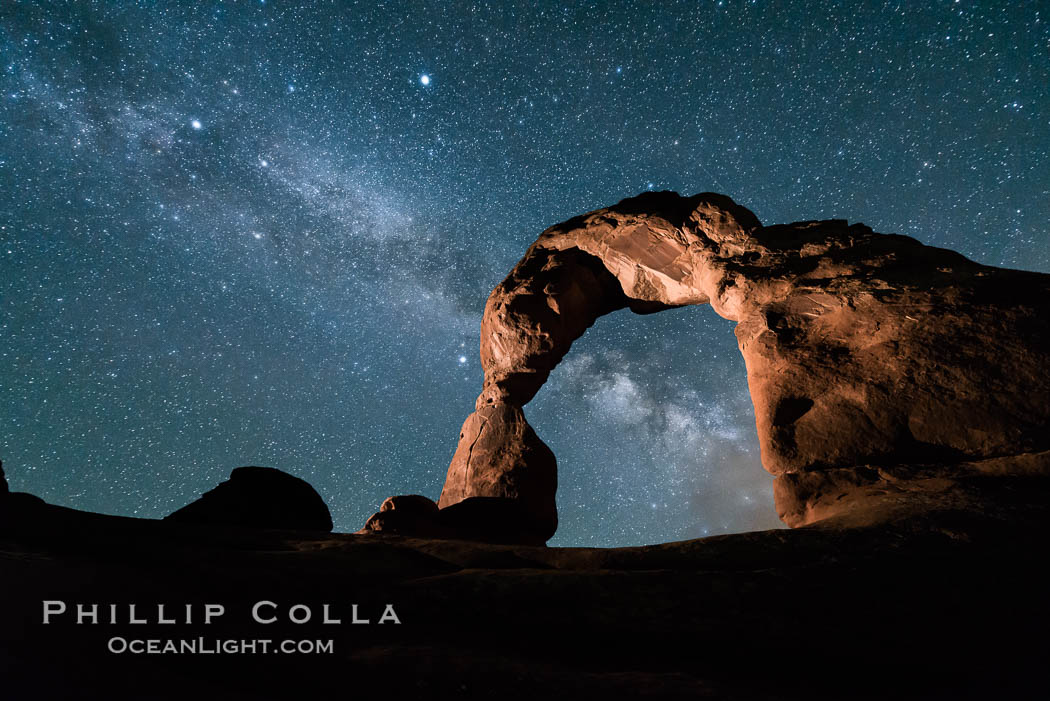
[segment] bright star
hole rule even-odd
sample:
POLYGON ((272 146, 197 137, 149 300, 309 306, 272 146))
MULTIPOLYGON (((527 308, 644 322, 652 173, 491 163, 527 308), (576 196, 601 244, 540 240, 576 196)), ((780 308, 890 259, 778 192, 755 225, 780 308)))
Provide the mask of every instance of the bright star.
POLYGON ((426 74, 420 76, 419 82, 424 86, 428 86, 430 84, 431 80, 430 76, 426 74))
POLYGON ((191 125, 194 130, 200 130, 202 127, 202 123, 198 120, 195 119, 191 121, 191 125))
POLYGON ((460 364, 464 364, 467 362, 467 358, 464 356, 460 356, 458 360, 460 364))

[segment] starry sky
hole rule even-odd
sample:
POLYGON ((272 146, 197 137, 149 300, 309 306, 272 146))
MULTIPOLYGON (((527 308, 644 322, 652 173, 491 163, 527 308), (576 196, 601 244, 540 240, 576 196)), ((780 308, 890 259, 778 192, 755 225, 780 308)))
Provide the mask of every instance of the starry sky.
MULTIPOLYGON (((507 2, 6 2, 0 6, 0 451, 11 486, 62 505, 114 514, 162 517, 220 482, 239 464, 276 466, 312 482, 331 507, 337 530, 356 531, 386 496, 410 492, 437 498, 460 428, 482 384, 477 335, 486 297, 545 227, 648 189, 727 193, 768 224, 834 216, 957 250, 982 263, 1050 272, 1050 6, 1041 2, 507 2)), ((635 545, 777 526, 769 476, 761 469, 744 369, 730 324, 704 306, 642 317, 623 310, 601 319, 575 346, 525 413, 559 458, 560 529, 552 545, 635 545)))

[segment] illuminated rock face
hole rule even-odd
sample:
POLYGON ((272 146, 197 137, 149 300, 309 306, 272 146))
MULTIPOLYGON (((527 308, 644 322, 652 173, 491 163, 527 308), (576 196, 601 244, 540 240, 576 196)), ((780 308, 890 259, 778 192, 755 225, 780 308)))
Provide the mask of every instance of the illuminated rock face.
POLYGON ((925 246, 906 236, 877 234, 864 225, 834 219, 763 227, 754 215, 725 196, 706 193, 687 198, 667 193, 647 193, 546 229, 487 301, 481 327, 481 358, 486 377, 473 414, 466 418, 438 505, 445 508, 472 496, 512 499, 525 515, 522 529, 548 539, 557 527, 555 457, 528 425, 521 408, 530 401, 571 346, 599 316, 626 307, 643 314, 683 305, 710 304, 719 315, 734 321, 754 408, 764 468, 774 475, 778 513, 790 527, 834 517, 843 522, 871 522, 918 509, 973 508, 1005 484, 1002 479, 1050 475, 1050 297, 1050 276, 979 265, 952 251, 925 246))

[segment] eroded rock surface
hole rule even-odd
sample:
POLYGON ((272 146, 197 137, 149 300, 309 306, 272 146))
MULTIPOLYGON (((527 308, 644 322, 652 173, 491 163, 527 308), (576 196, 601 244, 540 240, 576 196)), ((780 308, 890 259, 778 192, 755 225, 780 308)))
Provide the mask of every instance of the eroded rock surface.
POLYGON ((501 497, 523 505, 529 524, 556 525, 554 457, 526 422, 522 411, 570 347, 599 316, 626 307, 643 314, 682 305, 709 304, 719 315, 734 321, 755 411, 763 465, 776 478, 775 491, 780 518, 793 527, 849 512, 877 519, 904 508, 932 508, 934 503, 970 502, 1004 484, 992 478, 1049 476, 1050 418, 1050 276, 977 264, 952 251, 926 246, 909 237, 876 233, 864 225, 834 219, 764 227, 752 213, 723 195, 706 193, 686 198, 668 192, 647 193, 546 229, 487 301, 481 328, 481 358, 486 378, 473 415, 466 418, 439 502, 443 509, 470 497, 501 497))
POLYGON ((236 468, 231 473, 230 478, 191 503, 167 516, 165 520, 187 523, 226 525, 255 528, 331 531, 333 524, 328 507, 313 487, 307 482, 275 468, 250 466, 236 468))

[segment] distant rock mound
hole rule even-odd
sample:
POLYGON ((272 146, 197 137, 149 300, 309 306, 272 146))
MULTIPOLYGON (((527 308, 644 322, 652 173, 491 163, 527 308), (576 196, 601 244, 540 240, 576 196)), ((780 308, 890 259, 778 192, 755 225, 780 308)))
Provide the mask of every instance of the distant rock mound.
POLYGON ((624 308, 649 313, 686 305, 710 304, 717 314, 734 321, 754 407, 763 466, 773 477, 778 515, 793 528, 833 518, 856 524, 896 518, 904 514, 1022 508, 1032 480, 1050 479, 1050 275, 980 265, 952 251, 926 246, 906 236, 879 234, 864 225, 834 219, 764 227, 753 213, 722 194, 704 193, 686 198, 671 192, 647 193, 546 229, 488 298, 481 325, 481 360, 486 379, 474 411, 464 422, 438 505, 444 510, 470 498, 487 497, 514 504, 520 532, 553 534, 557 524, 555 458, 525 420, 523 410, 573 344, 599 316, 624 308))
POLYGON ((164 520, 185 523, 228 525, 253 528, 331 531, 333 527, 330 511, 322 498, 308 482, 275 468, 248 466, 234 469, 229 479, 203 495, 197 500, 168 515, 164 520))
POLYGON ((35 523, 46 513, 48 506, 43 500, 34 495, 22 492, 11 492, 3 468, 2 460, 0 462, 0 533, 8 533, 14 527, 28 523, 35 523))

